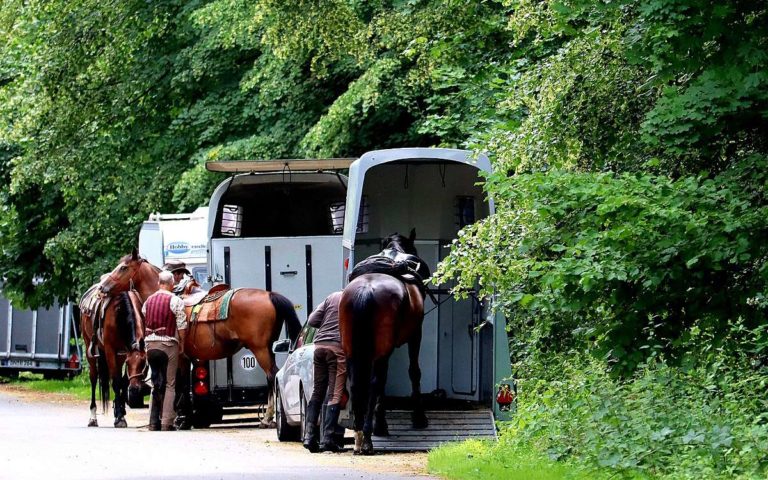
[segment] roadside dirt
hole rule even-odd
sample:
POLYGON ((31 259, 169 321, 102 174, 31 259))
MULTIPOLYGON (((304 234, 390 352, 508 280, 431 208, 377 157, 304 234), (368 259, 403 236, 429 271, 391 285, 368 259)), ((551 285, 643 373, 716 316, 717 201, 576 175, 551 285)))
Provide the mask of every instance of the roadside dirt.
MULTIPOLYGON (((175 433, 172 435, 183 435, 192 441, 196 435, 200 442, 210 443, 218 438, 242 445, 245 452, 253 445, 273 451, 277 457, 284 458, 289 462, 306 463, 320 467, 341 468, 378 475, 417 476, 427 476, 427 454, 422 452, 408 453, 383 453, 369 457, 353 456, 351 450, 338 454, 326 453, 308 454, 298 442, 279 442, 273 429, 255 428, 253 424, 215 426, 209 429, 175 433)), ((84 428, 89 418, 88 401, 80 400, 65 394, 33 391, 16 384, 0 384, 0 393, 11 395, 18 401, 26 403, 40 403, 64 408, 68 415, 82 417, 73 419, 74 423, 82 423, 84 428)), ((149 432, 146 428, 149 413, 146 409, 128 409, 127 420, 129 426, 128 430, 149 432)), ((100 428, 112 428, 112 416, 110 411, 105 414, 98 413, 100 428)))

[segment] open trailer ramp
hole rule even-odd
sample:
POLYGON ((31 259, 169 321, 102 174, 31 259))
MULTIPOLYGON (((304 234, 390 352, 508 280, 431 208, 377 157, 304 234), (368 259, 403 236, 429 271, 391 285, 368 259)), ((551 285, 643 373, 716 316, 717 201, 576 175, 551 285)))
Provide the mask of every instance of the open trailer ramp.
POLYGON ((411 426, 411 412, 407 410, 394 410, 386 412, 390 435, 386 437, 372 436, 375 451, 423 451, 431 449, 443 443, 453 441, 460 441, 474 438, 495 440, 497 438, 493 414, 490 408, 467 410, 427 410, 426 414, 430 424, 426 429, 416 430, 411 426))

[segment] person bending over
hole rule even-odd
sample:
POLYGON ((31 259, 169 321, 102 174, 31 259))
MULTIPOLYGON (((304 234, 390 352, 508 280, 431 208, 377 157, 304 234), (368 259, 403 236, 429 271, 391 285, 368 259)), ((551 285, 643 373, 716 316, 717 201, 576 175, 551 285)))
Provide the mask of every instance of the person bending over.
POLYGON ((329 295, 309 316, 308 323, 318 329, 314 337, 314 388, 307 410, 304 439, 303 444, 310 452, 325 451, 340 452, 344 447, 336 442, 334 434, 338 423, 341 399, 346 383, 346 362, 339 331, 339 306, 341 295, 340 291, 329 295), (324 400, 327 404, 325 408, 322 435, 318 444, 318 419, 324 400))

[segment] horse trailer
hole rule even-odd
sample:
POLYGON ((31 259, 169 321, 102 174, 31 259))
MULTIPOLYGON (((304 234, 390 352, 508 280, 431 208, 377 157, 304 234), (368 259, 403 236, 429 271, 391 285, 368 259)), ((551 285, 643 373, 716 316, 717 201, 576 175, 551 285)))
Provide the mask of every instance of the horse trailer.
POLYGON ((2 296, 2 289, 0 285, 0 375, 14 375, 24 371, 43 374, 45 378, 70 378, 80 373, 82 353, 78 342, 77 321, 73 314, 72 305, 55 303, 50 308, 24 309, 14 307, 9 300, 2 296))
MULTIPOLYGON (((493 214, 493 202, 484 196, 481 172, 491 172, 488 157, 454 149, 404 148, 369 152, 357 159, 208 162, 208 170, 233 174, 219 185, 211 197, 209 224, 209 269, 213 282, 224 282, 236 287, 256 287, 279 292, 292 299, 303 323, 313 308, 332 292, 343 288, 354 264, 379 251, 381 239, 394 232, 406 233, 415 227, 417 251, 433 272, 450 251, 450 245, 462 227, 493 214)), ((493 420, 507 417, 509 411, 496 401, 496 390, 509 383, 511 374, 505 318, 493 314, 488 300, 473 295, 457 300, 449 291, 451 285, 429 286, 438 303, 426 298, 420 364, 422 371, 421 387, 428 407, 455 414, 455 418, 466 417, 470 410, 484 418, 484 428, 493 429, 493 420)), ((246 349, 231 359, 214 362, 211 371, 211 391, 227 403, 249 403, 266 399, 266 379, 246 349)), ((410 395, 407 350, 400 347, 391 357, 386 393, 394 405, 410 395)), ((377 449, 416 449, 452 438, 463 438, 462 432, 448 425, 431 439, 428 433, 414 438, 418 443, 407 444, 395 431, 389 440, 378 439, 377 449)))

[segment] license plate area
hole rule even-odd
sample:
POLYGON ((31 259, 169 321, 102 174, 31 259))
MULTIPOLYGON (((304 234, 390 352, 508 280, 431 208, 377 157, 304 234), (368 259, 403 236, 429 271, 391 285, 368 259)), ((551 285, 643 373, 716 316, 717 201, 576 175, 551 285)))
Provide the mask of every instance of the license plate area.
POLYGON ((13 367, 34 367, 35 363, 31 360, 21 359, 7 359, 2 361, 2 366, 13 367))

